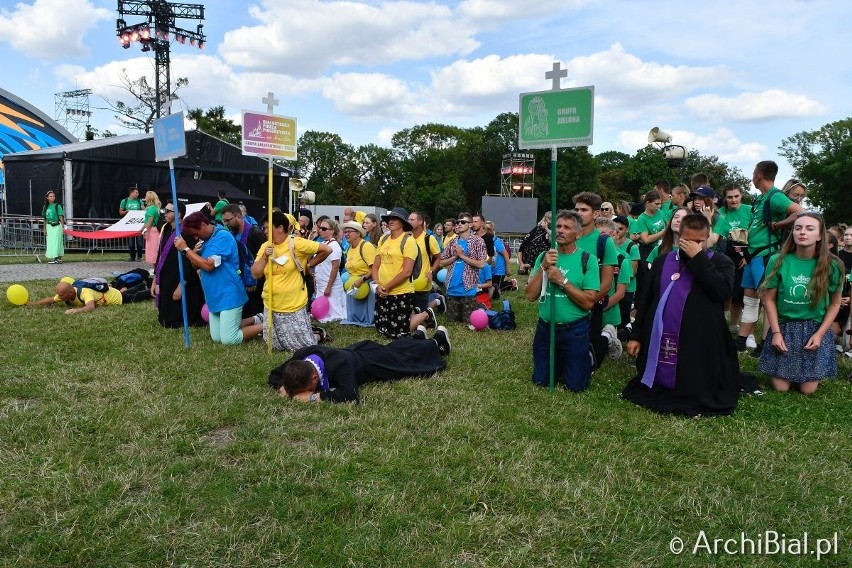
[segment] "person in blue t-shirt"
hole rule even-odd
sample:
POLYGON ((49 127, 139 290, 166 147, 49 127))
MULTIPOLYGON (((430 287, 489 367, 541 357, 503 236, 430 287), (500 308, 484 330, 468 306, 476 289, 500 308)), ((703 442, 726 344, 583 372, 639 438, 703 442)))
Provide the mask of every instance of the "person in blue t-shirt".
POLYGON ((248 298, 247 294, 239 273, 240 263, 235 239, 223 225, 211 224, 206 216, 201 212, 196 212, 186 217, 182 226, 187 235, 200 240, 194 249, 190 248, 181 236, 175 237, 174 247, 188 258, 194 268, 200 269, 200 277, 209 313, 210 334, 213 341, 227 345, 238 344, 259 334, 263 329, 262 324, 255 323, 252 318, 242 319, 242 309, 248 298))

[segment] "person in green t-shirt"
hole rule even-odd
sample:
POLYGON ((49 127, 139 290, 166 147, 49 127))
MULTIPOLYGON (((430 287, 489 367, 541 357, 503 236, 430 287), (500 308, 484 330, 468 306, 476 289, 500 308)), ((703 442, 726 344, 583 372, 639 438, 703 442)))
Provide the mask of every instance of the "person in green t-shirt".
POLYGON ((612 238, 602 235, 595 225, 596 219, 600 217, 600 208, 603 202, 601 196, 592 192, 582 192, 573 196, 574 209, 580 216, 583 223, 582 234, 577 240, 577 246, 598 258, 601 288, 591 314, 590 335, 597 369, 603 362, 608 351, 613 358, 619 357, 623 348, 614 327, 604 325, 602 319, 603 310, 607 302, 607 295, 611 287, 616 266, 618 265, 618 254, 612 238))
POLYGON ((222 211, 229 203, 226 197, 226 193, 224 190, 220 190, 217 192, 218 200, 212 208, 212 214, 216 223, 220 225, 222 224, 222 211))
POLYGON ((748 228, 751 223, 752 215, 751 208, 742 205, 742 189, 734 185, 728 185, 723 191, 724 206, 719 209, 720 215, 726 220, 728 227, 726 254, 735 263, 736 271, 733 295, 730 304, 730 325, 732 329, 738 329, 742 312, 744 291, 742 285, 742 280, 745 266, 747 262, 744 254, 747 250, 748 236, 748 228))
MULTIPOLYGON (((639 254, 638 245, 627 237, 629 229, 629 221, 627 217, 621 216, 617 216, 613 219, 616 225, 616 232, 613 238, 619 253, 630 260, 632 277, 626 289, 624 298, 620 302, 621 323, 617 328, 619 332, 625 333, 630 326, 631 320, 630 316, 633 306, 634 299, 637 291, 637 272, 641 261, 639 254)), ((626 336, 619 338, 623 340, 626 336)))
MULTIPOLYGON (((607 303, 603 307, 602 321, 605 327, 610 326, 617 329, 622 323, 621 312, 619 308, 620 302, 625 298, 628 287, 634 279, 631 258, 618 251, 618 263, 615 267, 611 286, 605 299, 607 303)), ((601 217, 596 220, 596 227, 602 235, 607 235, 614 242, 619 230, 615 221, 601 217)), ((622 353, 617 353, 618 357, 622 353)))
MULTIPOLYGON (((755 167, 752 180, 754 185, 761 193, 752 206, 752 218, 748 230, 748 253, 751 258, 744 270, 742 285, 744 289, 743 312, 737 338, 737 347, 739 351, 745 351, 747 338, 752 333, 758 318, 760 302, 757 291, 762 283, 767 261, 771 253, 775 252, 780 244, 777 233, 793 225, 797 214, 804 211, 801 206, 793 202, 777 189, 774 184, 778 169, 776 162, 767 160, 759 162, 755 167)), ((759 342, 757 355, 762 348, 763 342, 759 342)), ((768 326, 764 325, 764 333, 768 331, 768 326)))
MULTIPOLYGON (((139 198, 139 191, 137 187, 130 187, 128 190, 128 197, 121 200, 119 207, 119 214, 123 217, 130 211, 136 211, 143 210, 144 206, 143 200, 139 198)), ((141 236, 128 238, 129 256, 128 262, 133 262, 142 259, 143 244, 141 236)))
POLYGON ((793 225, 792 233, 786 240, 780 252, 770 258, 767 267, 767 275, 762 287, 766 318, 771 336, 771 347, 761 350, 759 369, 770 376, 775 390, 788 391, 794 383, 802 394, 812 394, 817 388, 820 380, 836 375, 835 335, 830 326, 840 310, 841 287, 843 272, 842 263, 828 251, 828 239, 823 218, 816 213, 806 212, 798 215, 793 225))
POLYGON ((528 301, 539 301, 539 318, 533 342, 533 383, 539 386, 549 386, 550 322, 554 313, 555 335, 554 374, 570 390, 577 392, 587 389, 592 369, 589 353, 589 314, 596 300, 600 287, 597 259, 577 246, 577 238, 582 230, 582 220, 576 212, 562 210, 557 213, 555 222, 556 248, 540 254, 535 261, 525 290, 528 301))
POLYGON ((645 259, 650 252, 662 237, 665 231, 668 218, 667 214, 660 210, 661 204, 660 194, 653 190, 646 193, 643 197, 643 202, 645 206, 645 210, 638 218, 635 226, 633 230, 639 234, 640 250, 640 257, 645 259))
POLYGON ((64 211, 62 205, 56 202, 56 195, 54 191, 48 191, 45 196, 42 212, 42 216, 44 221, 44 229, 46 240, 46 251, 45 256, 51 259, 47 264, 61 264, 64 253, 64 235, 63 228, 65 224, 65 220, 64 211))

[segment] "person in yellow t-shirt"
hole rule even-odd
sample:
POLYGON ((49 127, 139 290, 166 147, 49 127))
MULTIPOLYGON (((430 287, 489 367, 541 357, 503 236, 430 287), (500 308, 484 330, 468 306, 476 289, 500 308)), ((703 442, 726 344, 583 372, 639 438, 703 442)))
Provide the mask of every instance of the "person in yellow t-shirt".
POLYGON ((272 228, 272 242, 267 241, 260 249, 251 270, 255 278, 266 277, 263 293, 265 312, 255 317, 256 322, 263 324, 263 339, 268 341, 268 327, 265 322, 271 310, 272 317, 272 348, 294 351, 317 343, 318 339, 312 330, 310 318, 307 312, 308 293, 303 274, 311 275, 313 268, 331 253, 329 245, 290 235, 290 223, 284 212, 274 211, 271 216, 272 228), (271 278, 266 267, 271 264, 271 278))
POLYGON ((346 271, 348 272, 350 282, 346 283, 350 291, 346 297, 347 317, 341 323, 345 325, 355 325, 365 327, 371 327, 374 321, 375 305, 375 293, 370 288, 365 298, 356 299, 354 295, 361 286, 365 284, 369 287, 371 279, 371 271, 376 255, 376 247, 371 243, 364 240, 366 232, 361 223, 354 221, 347 221, 342 226, 342 232, 344 237, 349 245, 349 251, 346 257, 346 271))
POLYGON ((372 278, 376 285, 376 304, 374 321, 378 332, 391 339, 410 334, 411 329, 411 316, 413 311, 414 287, 411 276, 417 254, 417 245, 415 239, 406 234, 413 229, 408 219, 409 215, 405 208, 397 207, 380 218, 389 226, 390 234, 380 238, 377 248, 377 254, 372 267, 372 278))
POLYGON ((40 300, 28 302, 29 306, 43 306, 64 303, 69 306, 64 313, 69 315, 84 312, 92 311, 99 306, 116 306, 135 301, 150 300, 151 294, 144 282, 124 292, 110 286, 105 293, 86 287, 80 287, 79 295, 74 282, 80 283, 69 277, 64 277, 56 284, 54 296, 49 296, 40 300))

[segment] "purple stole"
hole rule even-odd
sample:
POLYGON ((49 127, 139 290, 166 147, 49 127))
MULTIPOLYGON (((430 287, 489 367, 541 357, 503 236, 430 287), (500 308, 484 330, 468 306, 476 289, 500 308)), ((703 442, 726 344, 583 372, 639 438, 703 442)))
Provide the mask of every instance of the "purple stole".
POLYGON ((250 230, 252 226, 248 223, 244 223, 244 228, 239 238, 239 239, 242 243, 243 244, 247 244, 247 241, 250 230))
POLYGON ((329 391, 330 387, 327 375, 326 376, 324 361, 318 355, 312 354, 303 359, 313 365, 319 374, 320 380, 319 388, 323 391, 329 391))
MULTIPOLYGON (((665 256, 660 282, 661 297, 654 316, 649 343, 645 370, 640 382, 650 388, 655 384, 668 389, 675 389, 675 384, 679 346, 679 339, 685 302, 692 288, 694 276, 685 266, 680 266, 679 251, 672 251, 665 256)), ((712 251, 707 251, 708 258, 712 256, 712 251)))
MULTIPOLYGON (((155 267, 155 278, 159 284, 160 279, 159 276, 162 269, 165 264, 166 259, 170 250, 174 246, 175 234, 174 228, 172 229, 164 244, 160 253, 160 257, 155 267)), ((159 307, 159 291, 154 303, 159 307)), ((180 263, 180 258, 177 259, 180 263)))

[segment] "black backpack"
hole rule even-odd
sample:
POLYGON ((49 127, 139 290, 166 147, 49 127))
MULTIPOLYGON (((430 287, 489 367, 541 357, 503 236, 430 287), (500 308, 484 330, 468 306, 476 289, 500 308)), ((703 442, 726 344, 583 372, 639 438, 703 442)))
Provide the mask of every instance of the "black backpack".
POLYGON ((510 331, 516 329, 516 324, 514 312, 512 311, 508 300, 503 300, 503 310, 499 311, 488 310, 488 322, 489 328, 497 330, 503 330, 510 331))
MULTIPOLYGON (((108 282, 102 278, 92 277, 90 278, 78 279, 73 282, 72 286, 75 288, 77 299, 82 301, 81 296, 82 290, 87 288, 102 293, 106 293, 109 288, 108 282)), ((65 302, 69 305, 73 305, 73 302, 65 302)))

